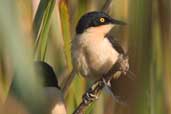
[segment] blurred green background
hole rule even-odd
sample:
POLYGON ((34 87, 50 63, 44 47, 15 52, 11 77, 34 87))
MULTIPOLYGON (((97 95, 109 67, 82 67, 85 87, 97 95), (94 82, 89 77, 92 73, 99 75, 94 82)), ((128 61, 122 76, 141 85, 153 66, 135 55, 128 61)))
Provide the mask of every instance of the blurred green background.
MULTIPOLYGON (((5 102, 14 74, 17 73, 18 91, 20 93, 26 93, 23 96, 28 104, 28 106, 37 105, 37 101, 41 100, 41 92, 39 91, 41 87, 33 72, 32 64, 34 60, 42 60, 48 62, 54 69, 60 84, 62 87, 67 75, 72 69, 70 50, 71 41, 75 34, 75 26, 81 15, 87 12, 101 9, 106 1, 107 0, 42 0, 39 6, 39 0, 0 0, 0 107, 5 102), (28 94, 33 92, 33 97, 30 98, 28 94), (40 9, 36 14, 37 8, 40 9)), ((97 102, 93 103, 87 110, 86 114, 171 114, 171 36, 171 0, 112 0, 112 5, 108 13, 113 17, 124 21, 129 24, 124 27, 115 28, 114 33, 117 33, 118 40, 122 43, 123 46, 128 52, 130 60, 130 70, 136 75, 136 79, 131 85, 136 88, 133 92, 135 95, 130 105, 124 106, 115 102, 110 95, 103 93, 97 102)), ((81 101, 82 94, 85 92, 90 85, 87 81, 80 76, 77 76, 74 80, 65 98, 66 105, 68 114, 72 113, 76 107, 81 101)), ((127 89, 125 82, 120 81, 119 84, 124 86, 125 94, 132 95, 131 90, 127 89)))

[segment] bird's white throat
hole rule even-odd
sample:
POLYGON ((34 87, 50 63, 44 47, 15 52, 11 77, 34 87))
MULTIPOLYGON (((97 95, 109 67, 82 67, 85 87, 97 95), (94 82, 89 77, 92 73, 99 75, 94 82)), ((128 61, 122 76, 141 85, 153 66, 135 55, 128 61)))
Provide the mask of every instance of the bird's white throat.
POLYGON ((107 25, 103 25, 95 27, 91 27, 85 30, 87 31, 84 32, 93 33, 105 35, 110 32, 110 31, 114 26, 114 24, 105 24, 107 25))

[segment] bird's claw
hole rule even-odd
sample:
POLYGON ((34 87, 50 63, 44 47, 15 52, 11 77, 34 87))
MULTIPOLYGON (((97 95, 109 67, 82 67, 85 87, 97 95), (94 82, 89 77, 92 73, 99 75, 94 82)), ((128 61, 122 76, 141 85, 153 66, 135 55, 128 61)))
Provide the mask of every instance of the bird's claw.
POLYGON ((109 87, 111 87, 111 85, 110 81, 106 81, 103 77, 102 81, 103 79, 103 83, 109 87))
POLYGON ((85 103, 87 104, 88 102, 92 102, 96 100, 97 98, 98 100, 98 96, 94 94, 90 93, 92 92, 87 92, 83 97, 85 103))

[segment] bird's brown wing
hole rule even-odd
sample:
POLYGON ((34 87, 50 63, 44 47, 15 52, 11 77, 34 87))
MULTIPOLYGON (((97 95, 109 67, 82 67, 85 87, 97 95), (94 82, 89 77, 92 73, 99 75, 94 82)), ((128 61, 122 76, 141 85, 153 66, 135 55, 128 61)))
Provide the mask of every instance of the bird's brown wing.
MULTIPOLYGON (((122 105, 122 102, 125 102, 127 104, 128 101, 126 92, 128 91, 125 90, 126 86, 130 87, 128 85, 124 86, 125 84, 123 83, 127 83, 126 84, 131 81, 133 80, 129 80, 128 77, 124 76, 120 76, 118 79, 114 79, 114 77, 111 81, 111 87, 109 87, 112 92, 114 96, 118 97, 120 98, 116 100, 119 101, 122 105)), ((121 45, 119 41, 115 38, 109 35, 106 35, 106 36, 112 45, 113 47, 118 53, 126 56, 127 55, 121 45)))
POLYGON ((111 43, 113 47, 118 53, 126 55, 124 54, 126 54, 119 41, 111 36, 109 35, 106 36, 111 43))

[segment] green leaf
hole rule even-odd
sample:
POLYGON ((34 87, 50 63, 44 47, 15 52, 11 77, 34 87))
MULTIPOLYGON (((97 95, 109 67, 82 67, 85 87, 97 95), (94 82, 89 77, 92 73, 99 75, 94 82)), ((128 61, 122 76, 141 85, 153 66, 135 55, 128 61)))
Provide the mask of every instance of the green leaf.
POLYGON ((36 35, 35 50, 35 58, 36 60, 40 60, 44 61, 46 53, 48 39, 48 35, 50 26, 50 21, 51 17, 56 1, 57 0, 41 0, 34 20, 34 26, 33 24, 34 29, 35 37, 36 35))
POLYGON ((70 52, 71 46, 71 39, 70 26, 69 15, 68 8, 66 2, 62 0, 59 5, 60 14, 62 29, 64 44, 64 48, 66 59, 67 65, 70 72, 72 68, 71 54, 71 50, 70 52))

